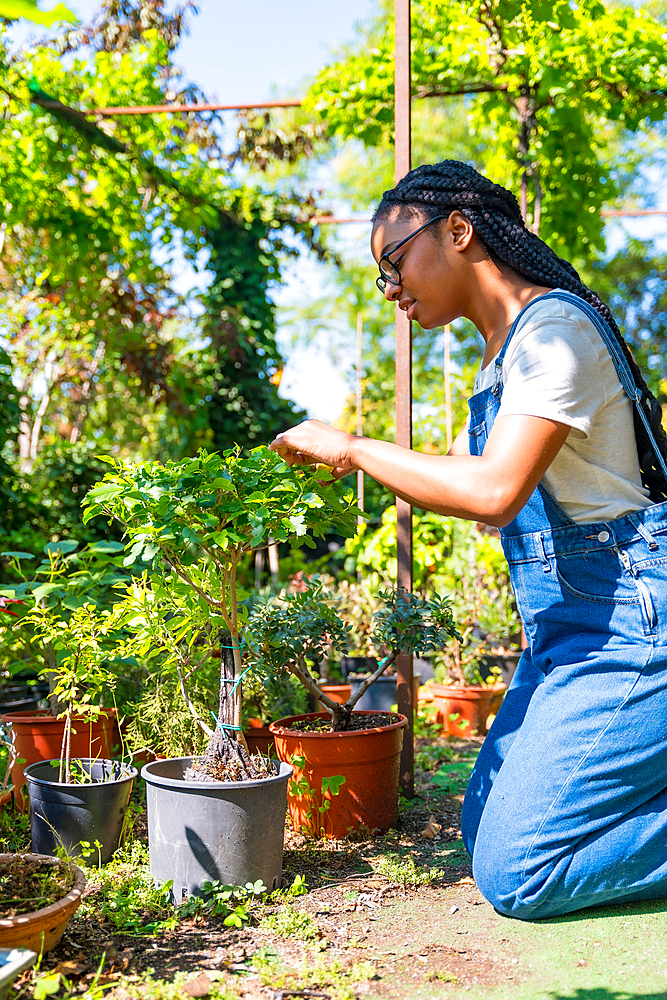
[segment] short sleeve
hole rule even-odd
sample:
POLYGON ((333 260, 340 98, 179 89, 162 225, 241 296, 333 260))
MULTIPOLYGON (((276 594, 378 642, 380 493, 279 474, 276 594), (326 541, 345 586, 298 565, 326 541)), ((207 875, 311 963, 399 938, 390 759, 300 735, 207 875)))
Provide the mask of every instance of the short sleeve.
POLYGON ((503 364, 503 389, 498 416, 520 414, 542 417, 569 425, 585 437, 589 435, 597 414, 607 399, 600 363, 600 348, 606 349, 598 332, 583 313, 581 319, 562 314, 560 307, 527 314, 526 319, 516 331, 509 345, 503 364))

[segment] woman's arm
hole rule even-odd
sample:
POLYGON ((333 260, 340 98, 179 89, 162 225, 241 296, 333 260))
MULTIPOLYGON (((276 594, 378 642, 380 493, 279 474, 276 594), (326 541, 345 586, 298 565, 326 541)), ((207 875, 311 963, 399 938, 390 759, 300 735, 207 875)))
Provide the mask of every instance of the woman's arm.
POLYGON ((563 444, 570 430, 568 425, 540 417, 520 415, 509 415, 496 419, 481 457, 454 453, 454 447, 459 445, 459 435, 450 455, 434 456, 412 451, 391 443, 351 435, 316 421, 307 421, 278 436, 271 446, 292 463, 322 462, 332 467, 337 478, 359 468, 413 505, 440 513, 484 522, 499 527, 508 524, 523 507, 563 444))

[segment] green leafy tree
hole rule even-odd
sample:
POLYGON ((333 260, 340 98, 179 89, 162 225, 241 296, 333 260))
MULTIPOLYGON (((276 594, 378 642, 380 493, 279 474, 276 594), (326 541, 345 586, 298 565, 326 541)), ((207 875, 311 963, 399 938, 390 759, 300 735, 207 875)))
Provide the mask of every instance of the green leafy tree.
MULTIPOLYGON (((497 180, 515 191, 534 231, 574 262, 604 248, 600 207, 618 196, 624 164, 633 166, 633 144, 626 138, 664 119, 667 82, 667 45, 663 24, 630 6, 583 0, 575 5, 563 0, 475 0, 470 5, 457 0, 420 0, 413 4, 412 82, 414 98, 446 100, 464 97, 469 131, 484 142, 477 146, 478 165, 497 180)), ((381 22, 345 58, 323 69, 308 93, 308 106, 327 120, 332 134, 359 138, 367 145, 390 140, 393 128, 393 20, 386 4, 381 22)))

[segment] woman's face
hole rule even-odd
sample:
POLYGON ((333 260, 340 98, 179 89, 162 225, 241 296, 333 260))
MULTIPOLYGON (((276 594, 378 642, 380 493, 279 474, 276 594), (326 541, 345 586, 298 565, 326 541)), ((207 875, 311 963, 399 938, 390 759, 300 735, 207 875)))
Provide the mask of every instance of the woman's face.
POLYGON ((384 294, 389 301, 397 301, 400 308, 406 312, 409 320, 416 320, 423 329, 434 329, 451 322, 466 313, 463 251, 470 246, 473 234, 471 224, 458 212, 452 212, 448 218, 434 222, 393 254, 391 249, 428 221, 426 217, 392 215, 376 220, 371 237, 371 250, 377 263, 385 254, 398 269, 401 277, 401 284, 387 284, 384 294))

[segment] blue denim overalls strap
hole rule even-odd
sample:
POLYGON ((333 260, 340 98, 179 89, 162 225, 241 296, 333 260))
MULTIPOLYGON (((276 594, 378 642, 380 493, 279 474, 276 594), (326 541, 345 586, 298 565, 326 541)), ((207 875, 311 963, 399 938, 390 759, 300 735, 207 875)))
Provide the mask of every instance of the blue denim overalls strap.
MULTIPOLYGON (((517 517, 500 532, 528 642, 501 709, 485 741, 467 791, 462 822, 464 840, 473 857, 473 873, 482 892, 504 913, 526 919, 553 915, 600 903, 667 896, 667 503, 656 504, 613 521, 575 524, 541 482, 517 517)), ((501 404, 503 359, 525 309, 515 321, 495 362, 495 383, 470 399, 469 453, 480 456, 501 404)), ((542 296, 572 303, 592 320, 610 352, 625 391, 633 401, 639 396, 631 372, 610 328, 593 308, 573 294, 557 290, 542 296)), ((655 444, 656 457, 667 475, 664 460, 655 444)))

